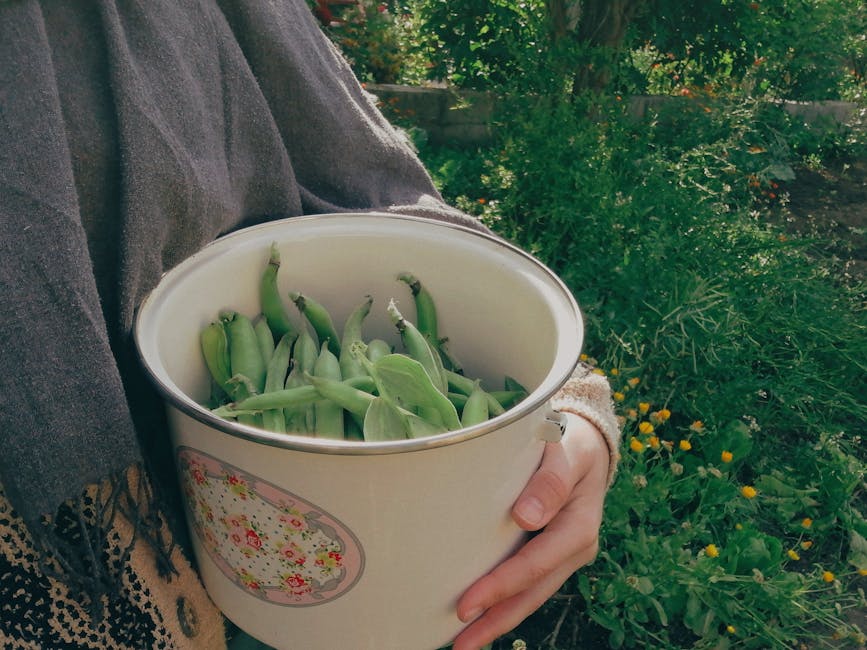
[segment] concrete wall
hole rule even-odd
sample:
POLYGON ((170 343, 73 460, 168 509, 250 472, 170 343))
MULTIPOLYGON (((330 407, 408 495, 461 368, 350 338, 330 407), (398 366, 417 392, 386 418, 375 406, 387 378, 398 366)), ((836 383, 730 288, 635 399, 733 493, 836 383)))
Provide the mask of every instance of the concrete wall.
POLYGON ((439 144, 443 143, 480 144, 489 141, 491 136, 490 123, 494 108, 494 99, 490 94, 478 91, 456 91, 440 87, 419 87, 384 84, 366 84, 366 89, 378 98, 386 114, 404 118, 426 131, 431 142, 439 144))
MULTIPOLYGON (((378 98, 386 114, 404 118, 426 131, 431 143, 484 144, 491 139, 491 121, 495 107, 495 98, 490 94, 478 91, 459 91, 443 87, 420 87, 385 84, 367 84, 366 89, 378 98)), ((863 123, 867 120, 867 110, 852 102, 835 101, 809 102, 785 101, 781 103, 785 111, 802 118, 809 123, 828 121, 844 124, 863 123)), ((629 114, 637 118, 645 117, 648 112, 673 103, 695 101, 685 97, 653 96, 634 96, 627 99, 629 114)))

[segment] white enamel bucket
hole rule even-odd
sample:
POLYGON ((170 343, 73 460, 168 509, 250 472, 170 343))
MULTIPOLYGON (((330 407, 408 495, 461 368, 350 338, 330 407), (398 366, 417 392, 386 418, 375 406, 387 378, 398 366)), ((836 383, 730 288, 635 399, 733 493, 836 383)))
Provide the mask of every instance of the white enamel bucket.
POLYGON ((464 626, 455 615, 456 601, 467 587, 515 550, 526 535, 510 520, 510 507, 540 462, 545 440, 560 436, 560 421, 546 405, 577 365, 584 332, 579 309, 565 285, 537 259, 502 240, 462 227, 430 220, 386 214, 360 213, 296 217, 251 227, 220 238, 167 273, 138 309, 134 337, 144 366, 165 399, 196 560, 208 594, 229 619, 257 639, 278 649, 431 650, 447 645, 464 626), (506 374, 520 381, 531 392, 523 402, 481 425, 427 438, 376 443, 334 441, 262 431, 216 418, 204 407, 209 383, 199 346, 199 331, 227 307, 254 317, 259 311, 258 284, 272 241, 279 245, 282 261, 278 279, 284 296, 296 289, 324 304, 339 325, 367 293, 376 300, 364 326, 364 337, 400 342, 384 308, 392 297, 407 318, 414 314, 410 291, 395 276, 409 270, 429 288, 438 306, 441 333, 470 376, 482 377, 489 390, 499 389, 506 374))

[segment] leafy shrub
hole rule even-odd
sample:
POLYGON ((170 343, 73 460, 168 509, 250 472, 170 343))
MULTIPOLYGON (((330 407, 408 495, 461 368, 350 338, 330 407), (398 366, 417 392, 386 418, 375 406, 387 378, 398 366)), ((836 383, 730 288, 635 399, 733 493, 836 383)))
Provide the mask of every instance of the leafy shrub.
POLYGON ((763 0, 759 2, 644 0, 632 0, 615 3, 530 0, 359 0, 355 2, 310 0, 320 15, 327 12, 326 30, 340 46, 362 80, 384 82, 444 81, 456 87, 491 88, 520 76, 530 81, 526 68, 541 59, 559 69, 572 65, 571 83, 577 87, 609 85, 610 90, 622 93, 676 94, 703 89, 726 95, 747 95, 802 100, 832 99, 863 100, 867 70, 867 9, 861 0, 763 0), (561 34, 552 24, 551 6, 578 7, 579 22, 561 34), (622 12, 616 31, 600 41, 593 37, 611 25, 605 20, 615 11, 622 12))
POLYGON ((845 98, 856 100, 864 88, 865 45, 863 35, 867 29, 867 10, 860 0, 761 0, 757 2, 672 2, 668 0, 653 0, 644 4, 644 11, 635 24, 636 35, 633 60, 640 75, 646 79, 648 92, 674 92, 683 87, 711 85, 718 91, 808 100, 845 98))
POLYGON ((418 63, 408 42, 412 39, 413 20, 400 3, 394 0, 389 1, 365 0, 343 1, 330 3, 325 0, 317 0, 313 5, 316 14, 322 24, 323 29, 344 55, 358 78, 363 82, 390 83, 418 81, 422 78, 418 73, 418 63))
POLYGON ((411 4, 411 11, 416 16, 420 47, 429 61, 428 78, 447 81, 456 87, 486 88, 505 81, 515 73, 518 65, 517 55, 539 41, 541 25, 540 17, 543 13, 543 4, 538 0, 464 0, 458 2, 444 2, 437 0, 421 0, 411 4))

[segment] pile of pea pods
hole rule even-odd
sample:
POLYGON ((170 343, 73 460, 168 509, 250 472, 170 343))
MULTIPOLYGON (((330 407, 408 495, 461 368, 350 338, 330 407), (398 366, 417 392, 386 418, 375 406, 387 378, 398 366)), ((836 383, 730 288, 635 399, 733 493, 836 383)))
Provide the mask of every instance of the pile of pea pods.
POLYGON ((504 412, 528 395, 526 389, 512 377, 504 376, 503 389, 486 391, 481 380, 466 376, 438 331, 436 305, 428 289, 409 271, 396 275, 411 291, 416 312, 414 321, 403 317, 392 298, 386 307, 402 351, 383 339, 363 340, 362 326, 374 303, 368 295, 351 311, 339 332, 327 308, 312 297, 293 290, 285 301, 278 289, 279 248, 273 243, 259 285, 261 312, 252 317, 227 309, 200 332, 201 348, 211 381, 210 409, 216 415, 246 425, 281 433, 304 434, 322 438, 359 441, 382 441, 424 437, 475 425, 504 412), (302 315, 298 327, 290 316, 290 301, 302 315))

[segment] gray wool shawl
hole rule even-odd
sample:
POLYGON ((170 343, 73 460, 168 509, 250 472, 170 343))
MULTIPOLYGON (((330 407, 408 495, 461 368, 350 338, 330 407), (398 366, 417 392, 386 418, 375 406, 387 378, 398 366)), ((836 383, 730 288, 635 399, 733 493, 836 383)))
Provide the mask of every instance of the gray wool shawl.
POLYGON ((136 306, 166 271, 220 235, 261 221, 310 213, 387 210, 482 226, 444 204, 405 138, 388 124, 320 29, 304 0, 0 0, 0 351, 0 479, 17 510, 32 524, 89 485, 145 459, 169 482, 173 477, 160 402, 138 367, 130 338, 136 306))

